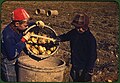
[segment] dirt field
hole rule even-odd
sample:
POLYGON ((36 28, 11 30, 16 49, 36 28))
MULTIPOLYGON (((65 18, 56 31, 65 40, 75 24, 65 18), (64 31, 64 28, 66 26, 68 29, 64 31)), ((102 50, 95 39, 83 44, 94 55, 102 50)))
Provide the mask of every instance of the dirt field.
MULTIPOLYGON (((12 1, 7 1, 2 4, 1 18, 2 22, 2 28, 3 30, 4 26, 10 22, 10 12, 11 12, 16 8, 21 7, 25 8, 33 19, 34 21, 41 20, 45 22, 45 24, 46 24, 52 27, 58 34, 58 35, 66 32, 72 29, 70 23, 75 14, 81 12, 86 12, 90 18, 90 24, 89 24, 91 31, 95 37, 97 41, 97 52, 98 56, 94 70, 93 81, 94 82, 104 82, 117 81, 118 79, 118 36, 118 26, 119 28, 118 21, 118 4, 114 2, 86 2, 60 1, 49 1, 49 4, 48 1, 41 2, 41 1, 17 1, 18 2, 12 1), (38 9, 43 9, 47 11, 50 9, 57 10, 58 10, 59 14, 58 16, 51 16, 47 17, 46 15, 35 15, 35 11, 38 7, 38 9)), ((70 69, 69 65, 70 53, 69 42, 65 42, 60 44, 60 48, 56 54, 53 56, 61 58, 66 61, 67 65, 67 67, 65 77, 65 81, 68 82, 69 80, 68 76, 69 74, 68 73, 70 69)))

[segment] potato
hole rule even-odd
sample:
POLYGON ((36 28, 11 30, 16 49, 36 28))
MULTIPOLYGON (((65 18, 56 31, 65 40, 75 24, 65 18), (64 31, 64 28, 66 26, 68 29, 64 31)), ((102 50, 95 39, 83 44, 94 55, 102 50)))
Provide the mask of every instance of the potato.
POLYGON ((46 51, 46 49, 47 48, 43 47, 44 51, 46 51))
POLYGON ((54 45, 55 43, 56 45, 56 41, 52 41, 54 45))
POLYGON ((56 46, 50 48, 51 51, 55 51, 56 50, 56 46))
POLYGON ((41 46, 38 47, 40 53, 43 53, 44 52, 44 48, 41 46))
POLYGON ((56 46, 52 47, 54 48, 55 51, 57 47, 56 46))
POLYGON ((33 46, 32 45, 31 50, 33 53, 38 55, 39 53, 39 51, 33 46))
POLYGON ((50 40, 46 40, 46 43, 50 43, 50 40))
MULTIPOLYGON (((46 44, 47 43, 47 39, 42 39, 42 44, 46 44)), ((43 37, 47 37, 47 35, 46 34, 42 34, 43 37)))
POLYGON ((49 49, 52 51, 54 51, 54 48, 52 47, 49 49))
POLYGON ((52 53, 50 52, 52 51, 48 50, 46 52, 48 55, 52 53))
POLYGON ((31 45, 30 47, 30 44, 26 44, 26 48, 30 49, 31 45))
POLYGON ((32 37, 32 41, 33 43, 37 43, 38 38, 34 37, 32 37))
POLYGON ((31 35, 34 35, 36 33, 32 32, 31 31, 31 35))
POLYGON ((45 55, 47 53, 43 52, 42 55, 45 55))
POLYGON ((38 45, 35 45, 36 48, 38 48, 38 45))
POLYGON ((46 39, 42 39, 42 44, 46 44, 46 39))
POLYGON ((40 37, 38 40, 38 44, 41 44, 42 43, 42 39, 40 37))

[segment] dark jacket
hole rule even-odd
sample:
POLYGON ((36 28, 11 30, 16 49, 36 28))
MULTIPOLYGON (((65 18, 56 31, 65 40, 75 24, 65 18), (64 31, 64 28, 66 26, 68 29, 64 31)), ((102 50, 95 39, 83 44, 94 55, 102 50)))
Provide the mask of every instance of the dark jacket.
MULTIPOLYGON (((23 36, 23 31, 20 31, 16 29, 18 27, 14 27, 11 23, 7 25, 2 32, 1 40, 2 38, 1 47, 1 52, 3 56, 3 58, 7 58, 8 60, 12 60, 18 57, 21 51, 23 51, 21 50, 27 51, 26 50, 25 48, 25 50, 24 49, 25 47, 25 43, 21 41, 21 39, 23 36)), ((35 22, 30 22, 28 25, 29 28, 30 26, 35 24, 35 22)))
POLYGON ((24 47, 25 49, 25 43, 21 42, 21 39, 23 35, 23 33, 19 31, 19 34, 18 31, 10 26, 12 24, 9 24, 9 25, 5 27, 5 28, 2 32, 2 39, 1 46, 1 50, 3 57, 3 58, 7 58, 8 60, 12 60, 17 57, 18 57, 18 56, 23 49, 24 47))
POLYGON ((72 29, 72 30, 65 34, 59 36, 59 37, 61 40, 61 42, 68 41, 70 41, 71 53, 71 64, 72 62, 73 66, 76 66, 80 69, 84 68, 88 70, 92 69, 94 65, 95 61, 97 57, 96 46, 96 41, 94 37, 90 31, 90 30, 85 31, 87 32, 81 33, 76 30, 78 29, 72 29))
MULTIPOLYGON (((2 39, 1 44, 1 49, 2 57, 1 61, 2 59, 1 66, 1 73, 2 77, 0 78, 4 81, 11 82, 16 82, 16 79, 18 82, 18 58, 22 50, 24 50, 24 52, 26 51, 25 47, 25 43, 21 41, 21 39, 23 36, 23 31, 21 31, 17 30, 17 27, 14 27, 14 25, 10 23, 10 24, 7 25, 2 32, 1 41, 2 39)), ((33 25, 33 23, 31 23, 27 26, 29 26, 33 25)))

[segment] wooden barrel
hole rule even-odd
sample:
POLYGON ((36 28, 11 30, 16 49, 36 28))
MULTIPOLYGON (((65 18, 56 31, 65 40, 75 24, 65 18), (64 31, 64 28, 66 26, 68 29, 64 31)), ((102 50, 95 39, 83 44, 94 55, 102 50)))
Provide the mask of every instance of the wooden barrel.
POLYGON ((50 57, 43 60, 38 61, 33 59, 26 55, 24 56, 19 57, 18 62, 19 68, 18 81, 21 82, 63 82, 64 76, 64 72, 66 67, 65 65, 65 61, 62 60, 54 57, 50 57))

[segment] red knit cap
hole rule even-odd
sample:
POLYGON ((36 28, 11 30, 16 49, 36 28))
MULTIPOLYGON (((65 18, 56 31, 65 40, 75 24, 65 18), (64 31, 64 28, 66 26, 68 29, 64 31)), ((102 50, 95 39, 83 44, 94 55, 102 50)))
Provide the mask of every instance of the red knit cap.
POLYGON ((18 20, 16 21, 23 20, 31 18, 30 17, 28 13, 27 13, 25 9, 21 8, 18 8, 16 9, 12 12, 13 16, 12 15, 12 20, 18 20))

